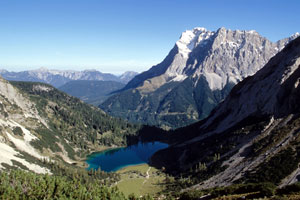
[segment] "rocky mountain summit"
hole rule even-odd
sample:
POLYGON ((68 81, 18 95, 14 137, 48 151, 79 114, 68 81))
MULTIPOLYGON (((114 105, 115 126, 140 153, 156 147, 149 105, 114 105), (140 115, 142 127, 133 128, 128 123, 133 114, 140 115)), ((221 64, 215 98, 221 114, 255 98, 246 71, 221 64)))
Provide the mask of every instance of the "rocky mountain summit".
POLYGON ((168 128, 174 128, 183 126, 194 122, 207 116, 214 107, 225 98, 233 86, 247 77, 254 74, 276 54, 290 41, 299 35, 298 33, 290 37, 276 42, 272 42, 260 35, 255 31, 248 31, 232 30, 221 28, 216 31, 210 31, 203 28, 193 28, 195 29, 183 32, 180 38, 164 60, 160 63, 147 71, 138 75, 129 82, 121 92, 111 97, 105 102, 100 107, 112 115, 126 118, 131 121, 151 124, 168 128))
POLYGON ((152 163, 157 167, 163 167, 173 173, 186 173, 195 177, 193 188, 209 188, 217 186, 225 186, 235 183, 255 183, 270 182, 281 186, 299 181, 300 170, 299 166, 300 126, 300 36, 287 45, 283 50, 274 57, 260 70, 254 75, 246 78, 235 86, 224 101, 217 106, 208 117, 198 123, 173 131, 169 137, 173 144, 167 149, 157 152, 152 158, 152 163))
POLYGON ((153 66, 149 71, 144 72, 128 83, 127 88, 131 88, 143 85, 144 81, 153 77, 164 75, 165 81, 182 81, 190 76, 197 77, 204 76, 211 90, 223 89, 229 82, 236 83, 248 76, 253 74, 259 69, 273 56, 279 51, 290 41, 296 37, 299 33, 274 43, 261 36, 255 31, 243 31, 237 30, 233 31, 229 29, 221 28, 216 31, 209 31, 204 28, 195 28, 192 30, 188 30, 183 33, 165 60, 157 66, 153 66))

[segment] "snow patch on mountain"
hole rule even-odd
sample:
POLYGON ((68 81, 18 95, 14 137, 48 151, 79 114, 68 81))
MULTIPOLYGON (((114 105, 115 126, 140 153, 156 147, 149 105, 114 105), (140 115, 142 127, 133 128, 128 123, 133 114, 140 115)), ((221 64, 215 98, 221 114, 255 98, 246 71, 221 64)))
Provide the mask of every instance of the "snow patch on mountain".
POLYGON ((1 142, 3 141, 3 137, 1 135, 0 140, 0 154, 1 152, 0 160, 0 169, 5 169, 1 164, 4 163, 8 164, 9 165, 14 166, 13 161, 16 161, 23 164, 25 166, 30 170, 31 170, 37 173, 41 173, 45 174, 46 173, 51 174, 50 170, 48 169, 32 163, 30 163, 24 159, 19 157, 21 155, 11 147, 5 143, 1 142))
POLYGON ((184 32, 182 34, 180 38, 176 43, 177 46, 180 54, 185 58, 188 58, 190 52, 192 52, 194 48, 198 45, 202 43, 205 43, 205 40, 209 39, 215 32, 208 31, 204 28, 200 27, 198 27, 191 30, 187 30, 184 32))
POLYGON ((297 32, 291 36, 291 39, 295 39, 300 36, 300 33, 298 32, 297 32))
POLYGON ((30 144, 31 140, 35 140, 39 139, 35 136, 28 130, 23 126, 14 121, 10 120, 5 121, 1 119, 0 120, 0 125, 4 127, 7 126, 14 128, 17 127, 21 128, 22 132, 24 133, 23 138, 23 140, 15 137, 10 134, 11 133, 6 132, 6 134, 8 138, 16 147, 18 149, 21 151, 23 151, 37 158, 42 159, 46 159, 46 157, 40 155, 30 144))
POLYGON ((0 135, 0 155, 1 153, 0 162, 0 168, 3 168, 2 163, 5 163, 9 165, 13 166, 13 160, 18 162, 22 164, 28 168, 28 169, 33 171, 37 173, 51 173, 48 169, 29 162, 25 160, 17 150, 28 153, 30 155, 39 159, 44 159, 49 160, 49 158, 47 157, 41 156, 30 144, 31 140, 35 140, 39 139, 35 136, 27 129, 23 126, 16 122, 12 120, 6 120, 0 119, 0 126, 13 128, 17 127, 21 128, 22 131, 24 135, 23 134, 23 139, 17 138, 8 132, 3 133, 1 133, 5 135, 0 135), (16 149, 14 149, 6 143, 10 143, 9 142, 14 144, 14 145, 16 149))

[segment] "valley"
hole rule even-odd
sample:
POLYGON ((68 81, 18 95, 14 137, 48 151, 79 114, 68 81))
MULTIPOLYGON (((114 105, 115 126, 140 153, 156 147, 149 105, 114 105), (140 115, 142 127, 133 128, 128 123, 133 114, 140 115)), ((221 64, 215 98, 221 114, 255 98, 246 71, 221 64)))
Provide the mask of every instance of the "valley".
POLYGON ((184 32, 163 61, 144 72, 138 73, 130 71, 118 76, 94 70, 49 70, 45 68, 16 72, 1 70, 0 85, 0 199, 97 199, 128 200, 177 199, 181 200, 212 199, 300 199, 300 35, 296 33, 289 37, 272 42, 255 31, 233 30, 222 27, 214 31, 199 27, 184 32))
POLYGON ((92 105, 97 106, 105 101, 108 97, 112 95, 112 93, 123 88, 125 84, 119 82, 113 81, 99 81, 81 80, 77 80, 75 81, 70 81, 63 85, 58 88, 59 90, 63 91, 72 96, 79 98, 83 101, 92 105))

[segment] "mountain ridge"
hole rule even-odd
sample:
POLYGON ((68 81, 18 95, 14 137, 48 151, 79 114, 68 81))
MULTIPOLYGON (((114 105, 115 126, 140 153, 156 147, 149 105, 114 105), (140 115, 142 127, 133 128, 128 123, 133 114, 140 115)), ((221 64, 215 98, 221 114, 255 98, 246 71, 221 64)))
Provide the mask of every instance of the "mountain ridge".
POLYGON ((167 128, 175 128, 184 126, 195 122, 206 117, 215 106, 225 98, 233 86, 248 76, 253 74, 257 71, 273 56, 298 34, 278 41, 274 43, 261 36, 255 31, 244 31, 221 28, 216 31, 209 31, 204 28, 193 28, 195 29, 183 32, 180 38, 163 61, 157 65, 153 66, 149 70, 138 75, 134 78, 120 91, 100 105, 101 109, 114 116, 121 117, 133 122, 138 122, 167 128), (130 95, 134 97, 133 106, 126 103, 130 95))
POLYGON ((123 83, 126 83, 134 77, 138 73, 131 71, 126 72, 119 76, 114 75, 109 73, 103 73, 99 71, 93 69, 80 71, 70 70, 56 70, 44 68, 43 67, 38 69, 18 72, 10 72, 6 70, 0 70, 0 75, 7 80, 18 81, 42 82, 50 84, 57 88, 63 85, 72 80, 94 80, 111 81, 115 81, 123 83))
MULTIPOLYGON (((165 72, 169 77, 173 77, 176 81, 180 81, 185 79, 188 75, 193 74, 190 70, 196 67, 190 65, 194 58, 189 58, 189 54, 193 53, 196 48, 200 49, 210 41, 214 40, 212 46, 218 47, 225 43, 231 46, 238 45, 231 41, 226 39, 226 35, 233 34, 231 35, 236 35, 240 34, 244 37, 255 35, 259 36, 264 39, 267 39, 259 35, 255 30, 246 31, 236 30, 233 31, 224 27, 220 28, 216 31, 210 31, 202 27, 197 27, 191 30, 187 30, 181 34, 180 39, 176 42, 174 46, 166 58, 159 64, 153 67, 148 71, 142 73, 135 78, 139 79, 140 76, 146 76, 143 74, 148 74, 155 69, 155 70, 159 72, 154 72, 153 76, 147 77, 142 79, 148 79, 162 74, 165 72), (188 59, 187 61, 179 61, 179 65, 172 66, 165 69, 161 68, 161 64, 167 60, 168 56, 172 55, 175 50, 182 57, 188 59), (187 62, 186 67, 181 66, 185 62, 187 62), (159 68, 158 70, 154 68, 159 68), (179 77, 184 76, 186 77, 179 77)), ((290 41, 296 38, 300 33, 296 33, 291 36, 273 43, 277 50, 270 53, 274 55, 286 45, 290 41)), ((134 85, 129 82, 127 86, 123 89, 128 89, 134 87, 141 86, 138 84, 134 85)), ((251 69, 254 71, 250 71, 250 75, 254 75, 255 69, 251 69)), ((199 69, 197 73, 201 73, 203 67, 199 69)), ((252 66, 247 65, 249 69, 252 66)), ((136 82, 133 78, 132 82, 136 82)), ((175 63, 174 59, 171 60, 175 63)), ((248 76, 246 73, 245 77, 248 76)), ((168 78, 171 80, 173 78, 168 78)), ((273 42, 267 41, 271 43, 273 42)))

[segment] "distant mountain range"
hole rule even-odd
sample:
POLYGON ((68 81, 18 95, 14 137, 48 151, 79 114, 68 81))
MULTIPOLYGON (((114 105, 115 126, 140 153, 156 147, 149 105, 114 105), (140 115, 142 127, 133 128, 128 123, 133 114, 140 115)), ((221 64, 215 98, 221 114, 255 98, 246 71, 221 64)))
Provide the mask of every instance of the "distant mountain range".
POLYGON ((135 76, 120 92, 109 98, 100 106, 103 110, 112 115, 125 118, 133 122, 139 122, 158 126, 166 128, 172 128, 181 127, 190 124, 206 117, 216 105, 226 97, 234 85, 241 81, 245 78, 254 74, 261 68, 290 41, 297 37, 299 33, 276 42, 272 42, 258 34, 256 31, 248 31, 232 30, 221 28, 216 31, 210 31, 203 28, 193 28, 195 29, 183 32, 180 38, 164 60, 160 63, 147 71, 135 76))
POLYGON ((93 105, 97 106, 107 99, 108 97, 112 95, 112 92, 122 89, 125 85, 124 83, 113 81, 107 81, 85 80, 73 80, 75 81, 70 81, 63 85, 58 88, 58 89, 67 93, 68 94, 79 98, 85 102, 93 105))
POLYGON ((0 70, 0 75, 7 80, 22 81, 41 82, 50 84, 57 88, 65 84, 70 81, 75 80, 91 80, 112 81, 120 82, 125 84, 133 78, 138 73, 130 71, 118 76, 112 74, 99 72, 100 71, 94 70, 75 71, 71 70, 50 70, 45 68, 41 68, 36 70, 31 70, 19 72, 10 72, 6 70, 0 70))
POLYGON ((210 188, 230 185, 234 183, 257 183, 270 182, 282 186, 299 181, 300 171, 299 165, 300 159, 300 46, 300 36, 287 45, 283 50, 274 57, 260 70, 253 76, 246 78, 235 86, 224 101, 217 106, 206 119, 186 127, 170 132, 169 137, 173 144, 169 148, 157 152, 152 158, 152 164, 158 168, 162 167, 171 173, 178 174, 183 174, 187 177, 192 177, 188 182, 196 189, 210 188))

